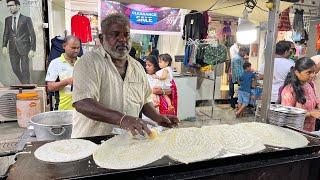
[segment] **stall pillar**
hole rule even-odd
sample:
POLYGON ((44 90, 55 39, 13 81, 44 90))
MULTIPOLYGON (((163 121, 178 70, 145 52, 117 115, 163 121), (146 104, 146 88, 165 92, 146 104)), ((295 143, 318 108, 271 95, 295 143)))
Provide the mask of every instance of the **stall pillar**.
POLYGON ((267 36, 265 54, 265 66, 264 70, 263 91, 262 97, 261 116, 261 121, 264 122, 268 123, 268 119, 269 111, 271 96, 272 89, 273 71, 274 67, 275 49, 276 40, 277 36, 279 18, 279 8, 280 0, 273 0, 273 8, 269 11, 267 36))

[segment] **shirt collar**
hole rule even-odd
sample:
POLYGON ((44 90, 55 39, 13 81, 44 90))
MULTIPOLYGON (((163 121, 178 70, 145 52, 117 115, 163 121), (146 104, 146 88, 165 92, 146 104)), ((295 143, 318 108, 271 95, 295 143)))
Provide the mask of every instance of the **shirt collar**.
MULTIPOLYGON (((103 47, 104 46, 101 46, 97 49, 99 53, 101 53, 102 56, 109 61, 111 62, 109 63, 113 63, 112 60, 111 56, 109 55, 103 47)), ((129 78, 131 71, 132 73, 132 60, 130 56, 128 55, 127 54, 128 67, 127 65, 126 75, 125 79, 127 79, 128 76, 129 78)))
POLYGON ((19 17, 21 13, 19 12, 16 14, 12 16, 18 18, 19 18, 19 17))
POLYGON ((100 46, 97 50, 101 53, 104 58, 111 58, 111 57, 106 51, 103 47, 104 46, 100 46))
MULTIPOLYGON (((70 64, 65 58, 65 53, 62 53, 60 57, 60 60, 64 63, 69 63, 70 64)), ((79 57, 77 57, 77 60, 79 60, 79 57)))

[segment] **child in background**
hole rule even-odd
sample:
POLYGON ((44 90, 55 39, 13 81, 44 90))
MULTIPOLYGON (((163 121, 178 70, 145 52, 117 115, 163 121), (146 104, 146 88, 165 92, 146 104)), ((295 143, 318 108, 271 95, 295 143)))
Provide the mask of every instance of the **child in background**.
POLYGON ((256 77, 255 73, 251 71, 251 63, 247 62, 246 61, 243 65, 244 72, 240 78, 240 87, 238 91, 238 109, 236 113, 236 117, 240 117, 242 114, 242 113, 246 106, 248 106, 250 100, 251 88, 253 79, 256 77))
MULTIPOLYGON (((152 77, 158 80, 156 84, 156 86, 160 87, 164 90, 162 91, 169 90, 171 87, 171 82, 173 79, 173 74, 172 70, 170 66, 171 66, 172 59, 170 55, 168 54, 163 54, 159 55, 159 68, 160 66, 161 70, 157 71, 155 75, 152 77)), ((168 95, 163 95, 168 105, 168 108, 170 111, 174 111, 175 110, 170 98, 168 95)))

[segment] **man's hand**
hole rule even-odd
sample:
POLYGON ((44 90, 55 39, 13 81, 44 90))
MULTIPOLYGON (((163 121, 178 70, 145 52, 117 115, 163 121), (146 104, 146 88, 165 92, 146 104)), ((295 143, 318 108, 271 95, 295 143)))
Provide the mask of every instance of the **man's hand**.
POLYGON ((159 118, 155 120, 160 126, 172 128, 173 127, 177 127, 180 121, 179 120, 176 116, 170 115, 165 115, 167 116, 161 115, 159 115, 159 118))
POLYGON ((145 132, 149 135, 151 134, 151 130, 147 127, 147 124, 152 124, 145 121, 139 118, 133 117, 134 116, 125 115, 120 123, 120 128, 128 130, 130 130, 133 136, 137 135, 137 133, 142 134, 140 135, 145 135, 144 131, 145 132))
POLYGON ((30 50, 28 55, 29 59, 32 59, 34 56, 34 51, 32 50, 30 50))
POLYGON ((2 52, 5 56, 6 55, 8 54, 8 51, 7 47, 3 47, 2 52))
POLYGON ((65 82, 66 80, 67 85, 73 85, 73 77, 71 77, 64 80, 65 82))

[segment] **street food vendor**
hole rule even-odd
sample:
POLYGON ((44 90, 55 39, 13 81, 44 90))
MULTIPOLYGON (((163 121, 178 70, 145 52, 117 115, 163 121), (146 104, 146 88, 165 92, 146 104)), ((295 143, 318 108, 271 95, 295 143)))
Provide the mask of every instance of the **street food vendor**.
POLYGON ((73 120, 72 138, 81 137, 98 136, 111 134, 113 127, 117 126, 130 131, 133 135, 146 133, 150 134, 151 132, 147 126, 147 122, 137 117, 141 111, 148 117, 156 122, 161 126, 170 127, 176 126, 179 121, 176 116, 168 116, 160 115, 155 109, 152 104, 151 91, 144 69, 136 60, 129 56, 130 48, 131 50, 130 27, 129 19, 124 14, 110 14, 101 23, 101 28, 103 36, 102 46, 97 49, 87 53, 75 64, 74 71, 74 82, 73 105, 76 110, 73 120))

